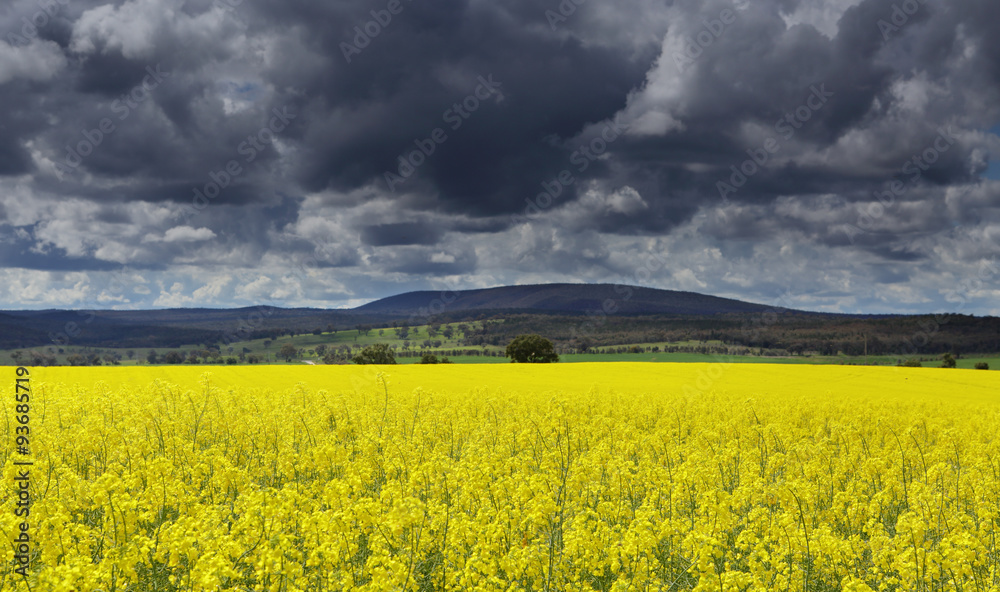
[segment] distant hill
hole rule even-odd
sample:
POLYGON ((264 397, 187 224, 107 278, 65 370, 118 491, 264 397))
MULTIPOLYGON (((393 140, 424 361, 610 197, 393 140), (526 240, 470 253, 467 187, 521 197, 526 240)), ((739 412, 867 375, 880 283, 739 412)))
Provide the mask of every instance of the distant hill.
POLYGON ((484 320, 462 338, 462 347, 502 346, 521 333, 542 333, 563 348, 579 347, 581 337, 591 347, 689 341, 711 342, 755 348, 758 352, 770 350, 782 355, 817 351, 825 355, 899 354, 913 349, 914 336, 935 327, 930 341, 919 349, 922 354, 1000 352, 1000 318, 959 315, 867 315, 846 315, 799 311, 688 292, 605 284, 547 284, 501 287, 450 292, 420 291, 384 298, 353 309, 282 308, 263 306, 232 309, 191 308, 158 310, 95 310, 0 311, 0 350, 54 346, 60 348, 93 347, 134 348, 176 348, 189 345, 226 347, 247 340, 285 339, 297 335, 347 331, 360 333, 393 327, 398 324, 455 323, 484 320))
POLYGON ((251 307, 236 309, 217 309, 195 308, 184 309, 76 311, 70 310, 0 311, 0 349, 35 347, 45 345, 74 345, 116 347, 176 347, 186 344, 214 343, 221 340, 240 340, 251 333, 258 338, 273 338, 289 332, 307 332, 332 326, 342 329, 362 323, 371 324, 386 319, 342 310, 306 309, 287 309, 272 307, 251 307))
POLYGON ((723 314, 751 314, 771 310, 767 306, 694 293, 605 284, 546 284, 502 287, 451 292, 417 291, 386 298, 352 309, 333 309, 256 307, 233 309, 187 308, 180 309, 76 311, 72 310, 0 311, 0 349, 33 347, 50 344, 131 347, 176 347, 182 344, 210 343, 240 338, 251 333, 256 337, 274 338, 292 332, 308 332, 327 328, 351 329, 359 325, 386 325, 390 322, 442 314, 452 320, 470 319, 481 314, 533 313, 551 315, 578 315, 602 311, 619 316, 656 315, 713 316, 723 314))
POLYGON ((689 292, 606 284, 542 284, 536 285, 510 286, 449 292, 429 291, 410 292, 381 299, 354 309, 357 312, 403 316, 426 314, 435 302, 433 313, 484 310, 582 314, 604 310, 606 302, 610 313, 625 315, 665 314, 672 315, 711 315, 733 313, 756 313, 774 309, 769 306, 689 292))

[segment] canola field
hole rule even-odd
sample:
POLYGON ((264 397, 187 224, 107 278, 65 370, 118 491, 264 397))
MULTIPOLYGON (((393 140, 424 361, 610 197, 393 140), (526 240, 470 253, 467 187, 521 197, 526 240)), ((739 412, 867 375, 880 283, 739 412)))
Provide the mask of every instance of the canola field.
POLYGON ((622 363, 618 364, 187 368, 30 368, 24 388, 15 389, 15 368, 0 368, 5 421, 0 529, 5 542, 0 591, 394 591, 398 590, 623 591, 1000 591, 1000 374, 980 371, 857 367, 622 363), (26 482, 30 504, 23 514, 21 484, 26 482))

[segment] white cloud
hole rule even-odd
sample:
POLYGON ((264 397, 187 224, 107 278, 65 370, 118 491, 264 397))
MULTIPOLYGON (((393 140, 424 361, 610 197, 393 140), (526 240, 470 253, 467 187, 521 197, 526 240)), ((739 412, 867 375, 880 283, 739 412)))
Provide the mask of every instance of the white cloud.
POLYGON ((14 47, 4 41, 0 41, 0 85, 16 78, 23 78, 36 81, 49 80, 65 68, 67 64, 66 59, 59 45, 52 41, 33 39, 29 45, 22 47, 14 47))
POLYGON ((163 237, 148 236, 143 239, 143 242, 164 242, 168 243, 195 242, 209 240, 215 238, 216 234, 210 229, 204 227, 196 229, 190 226, 178 226, 168 229, 163 237))
POLYGON ((215 238, 216 234, 212 230, 203 227, 198 229, 188 226, 180 226, 169 229, 164 236, 164 242, 191 242, 209 240, 215 238))
POLYGON ((649 209, 648 205, 636 190, 629 186, 625 186, 608 196, 605 201, 609 210, 613 212, 631 215, 649 209))
POLYGON ((673 278, 678 288, 682 290, 703 290, 709 286, 706 283, 700 280, 691 269, 684 268, 673 273, 673 278))
POLYGON ((87 301, 91 294, 90 275, 83 272, 64 273, 21 269, 0 269, 0 301, 7 303, 16 303, 22 307, 42 308, 71 307, 87 301))
POLYGON ((155 306, 170 307, 203 306, 216 304, 220 299, 224 289, 232 280, 231 276, 221 275, 211 279, 204 285, 196 289, 189 295, 185 293, 186 289, 183 283, 176 281, 166 290, 161 287, 161 293, 153 303, 155 306))
POLYGON ((799 2, 792 12, 780 14, 789 28, 800 24, 812 26, 829 38, 835 37, 839 31, 838 22, 846 10, 853 6, 860 4, 861 0, 822 0, 813 2, 799 2))
POLYGON ((160 35, 170 35, 187 47, 197 46, 200 41, 218 40, 226 24, 233 23, 223 8, 217 6, 206 12, 192 16, 185 9, 186 2, 179 0, 130 0, 118 6, 105 4, 84 12, 75 23, 70 45, 73 51, 86 54, 96 52, 99 45, 103 46, 103 52, 119 49, 124 57, 131 59, 149 59, 153 54, 160 35))
POLYGON ((95 42, 103 42, 105 52, 110 49, 119 49, 126 58, 135 59, 147 58, 151 55, 155 38, 155 34, 165 19, 172 15, 173 9, 165 3, 152 0, 128 1, 117 8, 111 4, 105 4, 84 12, 75 23, 70 46, 73 51, 80 53, 93 53, 97 50, 95 42))
POLYGON ((212 279, 209 283, 197 289, 193 293, 193 298, 195 302, 203 304, 211 304, 217 301, 221 295, 223 290, 233 279, 229 276, 221 276, 212 279))
POLYGON ((234 294, 237 299, 258 302, 266 300, 271 297, 271 287, 273 283, 271 279, 264 275, 261 275, 249 282, 236 287, 234 294))

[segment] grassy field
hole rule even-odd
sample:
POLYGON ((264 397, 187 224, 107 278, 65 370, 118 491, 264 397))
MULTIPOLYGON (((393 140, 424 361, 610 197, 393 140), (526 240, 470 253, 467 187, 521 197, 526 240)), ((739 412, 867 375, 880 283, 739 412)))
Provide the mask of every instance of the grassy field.
MULTIPOLYGON (((481 322, 443 324, 440 329, 451 328, 452 336, 447 338, 439 332, 431 338, 427 325, 411 327, 405 340, 393 328, 373 329, 365 333, 354 329, 316 334, 303 334, 272 339, 257 339, 234 343, 221 349, 222 359, 252 355, 260 357, 262 364, 323 364, 322 357, 315 353, 317 346, 323 345, 330 349, 346 346, 355 349, 377 343, 387 343, 401 350, 447 356, 456 364, 476 363, 485 364, 509 363, 501 346, 464 346, 459 342, 465 335, 459 328, 465 326, 470 332, 481 327, 481 322), (287 362, 277 355, 284 344, 291 344, 302 352, 300 357, 287 362), (450 356, 448 350, 476 350, 501 355, 450 356), (428 339, 434 346, 425 349, 420 346, 428 339)), ((717 341, 682 341, 684 342, 628 344, 620 347, 658 348, 660 352, 563 354, 560 363, 598 362, 711 363, 724 359, 717 355, 681 352, 665 353, 666 347, 715 347, 724 345, 717 341)), ((725 361, 733 363, 894 366, 900 361, 900 356, 793 356, 785 357, 747 355, 724 357, 725 361)), ((59 364, 66 364, 69 355, 91 352, 118 357, 120 366, 145 365, 149 349, 88 348, 69 346, 55 356, 59 364)), ((985 362, 994 370, 1000 369, 1000 354, 957 358, 958 368, 973 368, 977 362, 985 362)), ((177 348, 153 348, 159 357, 170 351, 178 351, 184 354, 203 349, 203 346, 190 345, 177 348)), ((940 366, 940 356, 917 356, 926 368, 940 366)), ((0 365, 18 365, 9 351, 0 351, 0 365)), ((399 364, 420 363, 418 357, 396 357, 399 364)))
MULTIPOLYGON (((744 364, 848 365, 895 366, 900 358, 887 356, 805 356, 783 357, 749 355, 745 356, 722 356, 692 353, 647 353, 636 354, 564 354, 560 356, 560 363, 608 362, 615 363, 640 362, 651 363, 715 363, 720 362, 744 364)), ((251 352, 270 358, 262 363, 269 365, 289 365, 298 366, 312 364, 323 365, 322 361, 317 355, 307 356, 287 362, 282 359, 276 359, 277 349, 273 346, 265 349, 262 345, 251 352)), ((448 357, 453 364, 509 364, 509 358, 490 356, 449 356, 446 350, 429 349, 425 352, 448 357)), ((958 369, 972 369, 979 362, 987 363, 990 370, 1000 370, 1000 355, 963 357, 957 358, 958 369)), ((148 366, 141 355, 128 360, 124 350, 104 349, 121 353, 120 366, 148 366)), ((925 367, 940 367, 940 358, 929 356, 916 356, 925 367)), ((396 362, 402 365, 419 364, 421 357, 399 357, 396 362)), ((17 365, 7 352, 0 352, 0 365, 17 365)), ((60 363, 65 363, 65 356, 61 356, 60 363)), ((161 355, 169 350, 158 350, 161 355)), ((230 357, 227 352, 223 357, 230 357)))

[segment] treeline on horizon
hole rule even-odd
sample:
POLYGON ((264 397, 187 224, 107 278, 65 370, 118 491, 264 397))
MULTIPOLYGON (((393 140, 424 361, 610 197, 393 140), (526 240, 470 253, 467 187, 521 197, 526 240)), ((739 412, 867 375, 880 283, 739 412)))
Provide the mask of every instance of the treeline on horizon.
MULTIPOLYGON (((1000 318, 952 314, 885 317, 853 317, 782 312, 704 316, 634 316, 618 315, 506 314, 477 312, 473 313, 442 315, 417 323, 439 325, 473 320, 479 321, 468 328, 450 355, 481 355, 482 346, 503 347, 519 334, 538 333, 553 341, 559 353, 628 353, 632 344, 689 343, 662 349, 666 351, 715 354, 796 355, 892 355, 896 356, 989 353, 1000 352, 1000 318)), ((247 361, 242 355, 224 352, 234 343, 232 332, 197 328, 117 325, 103 327, 95 324, 66 345, 46 339, 40 331, 0 326, 0 349, 34 350, 39 365, 49 361, 44 357, 64 346, 71 347, 176 349, 201 345, 202 361, 235 358, 237 363, 247 361)), ((277 340, 298 335, 344 332, 360 333, 380 329, 396 330, 417 325, 401 320, 339 326, 331 324, 306 328, 300 318, 287 327, 283 319, 273 319, 240 334, 242 340, 258 339, 277 340)), ((115 362, 113 354, 78 353, 69 363, 80 366, 115 362)), ((397 348, 397 355, 417 355, 423 350, 440 344, 413 342, 413 348, 397 348)), ((347 360, 352 347, 331 344, 330 351, 347 360)), ((193 363, 185 353, 183 359, 157 360, 153 363, 193 363)))
MULTIPOLYGON (((865 318, 811 315, 795 313, 764 313, 749 315, 721 315, 713 317, 636 317, 618 316, 596 317, 583 320, 539 315, 515 315, 496 325, 490 324, 486 330, 465 340, 468 345, 483 344, 500 345, 520 333, 535 332, 544 335, 563 347, 569 346, 582 353, 591 348, 628 345, 635 343, 720 342, 725 346, 737 346, 753 350, 779 350, 790 355, 887 355, 1000 353, 1000 318, 953 314, 865 318)), ((696 353, 725 353, 720 351, 697 351, 696 353)))

